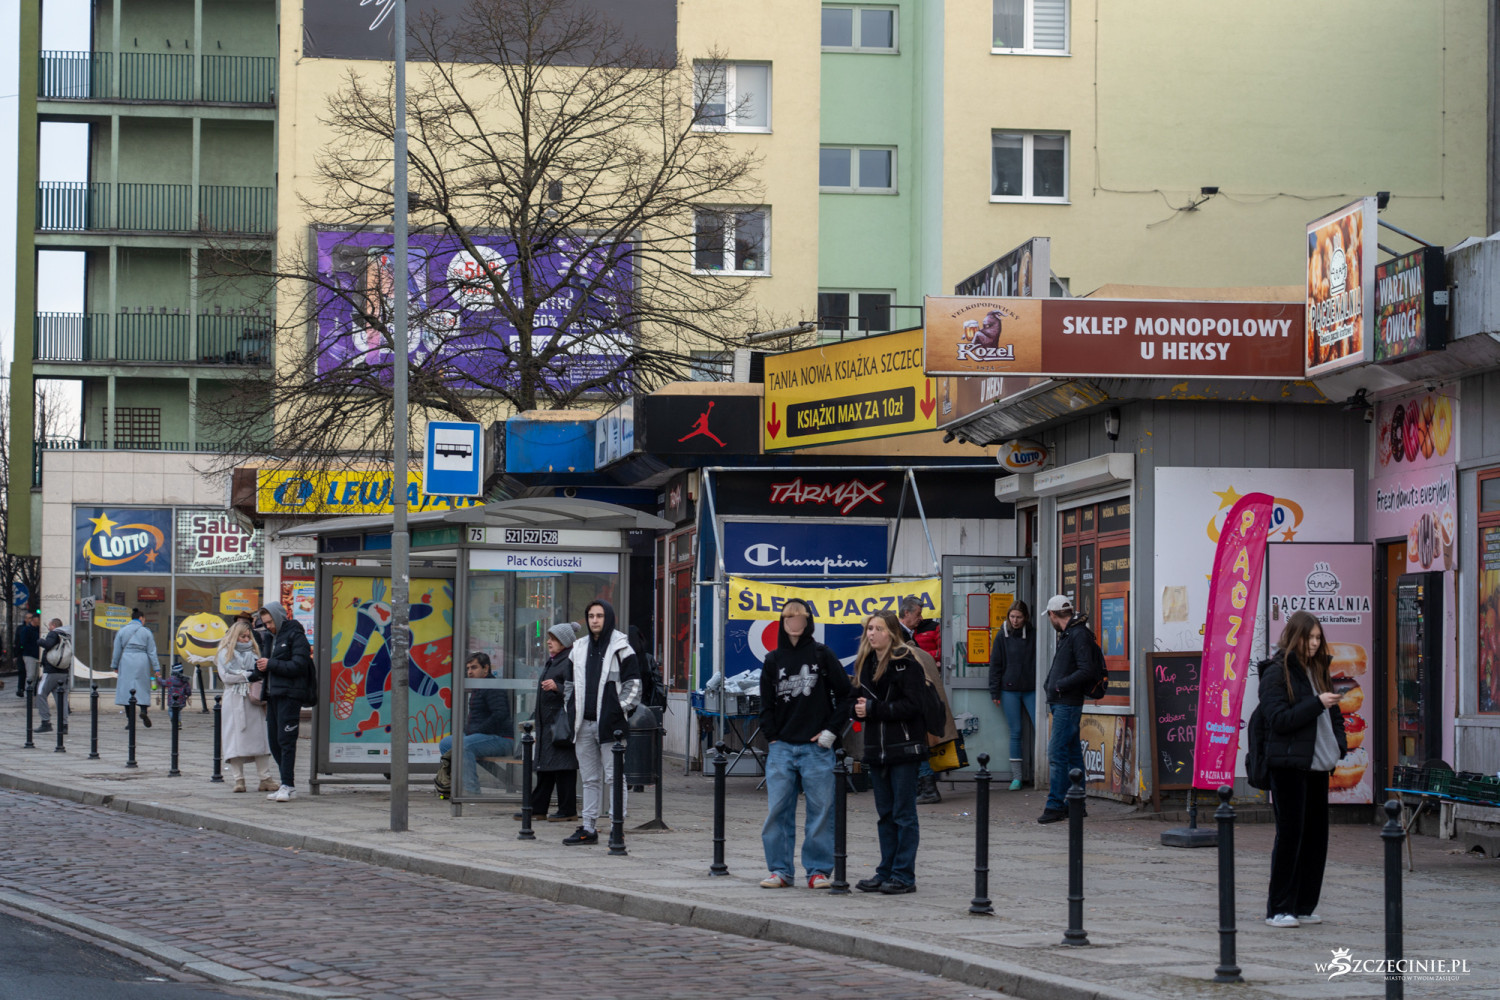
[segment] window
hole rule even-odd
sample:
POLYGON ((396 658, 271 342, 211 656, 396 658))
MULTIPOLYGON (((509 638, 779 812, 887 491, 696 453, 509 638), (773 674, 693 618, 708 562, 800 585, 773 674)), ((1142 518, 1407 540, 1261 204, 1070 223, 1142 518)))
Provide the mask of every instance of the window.
POLYGON ((693 350, 690 352, 689 377, 691 381, 732 381, 733 352, 693 350))
POLYGON ((896 149, 886 147, 860 147, 822 146, 819 155, 819 191, 829 192, 896 194, 895 164, 896 149))
POLYGON ((1068 0, 993 0, 993 51, 1006 53, 1068 55, 1068 0))
POLYGON ((1477 554, 1473 564, 1479 585, 1477 623, 1478 668, 1477 672, 1478 690, 1475 711, 1482 714, 1500 714, 1500 468, 1483 470, 1478 473, 1477 554))
POLYGON ((1067 203, 1067 134, 1054 133, 993 132, 992 137, 992 201, 1025 201, 1067 203))
POLYGON ((1131 582, 1131 499, 1125 496, 1058 511, 1058 592, 1072 598, 1077 612, 1088 615, 1110 669, 1111 683, 1107 694, 1100 704, 1123 706, 1130 705, 1130 643, 1128 613, 1131 582))
POLYGON ((719 209, 700 209, 695 213, 694 268, 702 272, 722 272, 746 274, 769 274, 768 253, 768 214, 765 209, 723 208, 719 209))
POLYGON ((769 132, 771 128, 770 108, 771 96, 771 68, 769 64, 737 62, 714 63, 696 62, 694 66, 695 99, 701 107, 700 128, 720 128, 731 131, 769 132))
POLYGON ((895 8, 887 7, 824 6, 822 10, 822 47, 824 51, 879 53, 895 53, 897 49, 897 12, 895 8))
POLYGON ((818 328, 824 339, 845 339, 849 336, 863 336, 891 331, 891 308, 895 293, 890 290, 845 290, 821 289, 818 294, 818 328))
MULTIPOLYGON (((131 407, 115 407, 115 421, 114 446, 119 449, 144 448, 158 448, 161 443, 161 408, 131 407)), ((104 413, 106 428, 109 418, 109 411, 106 406, 104 413)))

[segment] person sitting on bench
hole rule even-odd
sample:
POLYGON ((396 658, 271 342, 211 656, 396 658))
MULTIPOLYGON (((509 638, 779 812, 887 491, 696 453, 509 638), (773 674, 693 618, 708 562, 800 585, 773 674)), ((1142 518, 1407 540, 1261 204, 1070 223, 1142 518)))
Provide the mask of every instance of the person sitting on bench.
MULTIPOLYGON (((508 691, 496 688, 482 687, 472 689, 467 693, 468 707, 463 743, 462 794, 471 795, 479 792, 478 757, 510 757, 514 749, 512 717, 508 691)), ((485 652, 475 652, 468 657, 465 665, 466 675, 470 682, 492 678, 491 659, 485 652)), ((440 753, 447 754, 451 749, 455 738, 451 734, 440 741, 440 753)))

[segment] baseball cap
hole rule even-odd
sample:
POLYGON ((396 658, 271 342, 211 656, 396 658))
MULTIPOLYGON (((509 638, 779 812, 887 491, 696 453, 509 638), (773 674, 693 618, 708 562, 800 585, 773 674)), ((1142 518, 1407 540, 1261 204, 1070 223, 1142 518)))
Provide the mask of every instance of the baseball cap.
POLYGON ((1050 613, 1068 611, 1073 611, 1073 605, 1071 599, 1064 595, 1056 595, 1050 598, 1046 606, 1046 611, 1050 613))

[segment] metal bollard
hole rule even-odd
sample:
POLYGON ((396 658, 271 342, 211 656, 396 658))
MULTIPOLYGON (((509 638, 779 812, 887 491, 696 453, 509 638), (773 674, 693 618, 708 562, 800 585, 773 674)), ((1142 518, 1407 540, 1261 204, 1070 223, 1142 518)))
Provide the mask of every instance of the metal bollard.
POLYGON ((991 901, 988 897, 989 809, 990 784, 993 777, 987 769, 990 757, 986 752, 978 755, 979 769, 974 778, 976 799, 975 808, 975 894, 967 911, 974 915, 994 915, 994 910, 991 901))
POLYGON ((725 841, 725 816, 726 772, 728 761, 725 745, 722 741, 715 745, 716 754, 713 760, 714 773, 713 806, 713 860, 709 872, 710 876, 727 876, 729 873, 724 855, 725 841))
POLYGON ((536 839, 532 826, 533 819, 532 792, 533 751, 535 740, 532 734, 533 723, 526 721, 523 725, 523 735, 521 739, 522 753, 522 781, 521 828, 516 839, 529 841, 536 839))
POLYGON ((613 758, 613 792, 611 802, 611 826, 609 838, 609 856, 627 856, 623 830, 625 794, 624 787, 624 761, 625 747, 623 741, 624 733, 620 730, 614 730, 615 741, 612 748, 613 758))
POLYGON ((55 692, 56 742, 54 753, 65 753, 64 735, 66 730, 67 687, 66 683, 55 692))
POLYGON ((179 740, 181 707, 173 707, 168 710, 171 730, 170 745, 170 762, 168 776, 180 776, 179 763, 179 740))
POLYGON ((87 758, 92 760, 101 758, 98 749, 98 707, 99 695, 97 681, 91 684, 90 701, 90 751, 87 758))
MULTIPOLYGON (((1401 822, 1402 807, 1396 799, 1385 802, 1384 809, 1388 818, 1380 832, 1385 845, 1385 956, 1387 969, 1399 969, 1404 956, 1403 937, 1403 915, 1401 859, 1403 842, 1407 836, 1401 822)), ((1386 997, 1390 1000, 1402 1000, 1404 996, 1404 977, 1398 972, 1388 973, 1386 977, 1386 997)))
POLYGON ((128 754, 126 768, 134 768, 138 767, 136 760, 136 714, 137 708, 136 689, 132 687, 126 708, 128 737, 128 754))
POLYGON ((224 779, 222 773, 222 695, 216 695, 213 711, 213 771, 210 779, 210 783, 222 783, 224 779))
POLYGON ((1083 927, 1083 811, 1086 795, 1084 788, 1082 770, 1075 768, 1070 771, 1070 786, 1065 798, 1069 814, 1069 877, 1068 916, 1069 924, 1064 937, 1063 944, 1080 946, 1091 944, 1083 927))
POLYGON ((1215 971, 1214 983, 1239 983, 1244 982, 1236 956, 1235 894, 1234 875, 1234 826, 1236 815, 1231 803, 1232 787, 1227 785, 1218 787, 1217 792, 1220 803, 1214 815, 1217 822, 1218 871, 1219 883, 1220 962, 1215 971))
POLYGON ((26 727, 24 748, 35 748, 34 737, 34 722, 33 718, 34 706, 34 696, 35 682, 27 679, 25 688, 26 694, 26 727))
POLYGON ((829 892, 834 895, 847 895, 851 892, 847 878, 847 791, 849 771, 845 751, 839 748, 835 753, 836 759, 833 771, 835 785, 833 822, 834 826, 834 868, 832 881, 829 892))

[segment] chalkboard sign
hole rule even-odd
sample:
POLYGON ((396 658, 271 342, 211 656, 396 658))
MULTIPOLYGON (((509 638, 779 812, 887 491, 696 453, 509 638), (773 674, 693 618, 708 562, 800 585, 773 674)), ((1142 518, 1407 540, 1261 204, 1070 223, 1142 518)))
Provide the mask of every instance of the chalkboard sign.
POLYGON ((1188 789, 1192 784, 1196 718, 1199 695, 1202 652, 1158 652, 1151 655, 1148 688, 1154 774, 1153 797, 1159 807, 1157 791, 1188 789))

